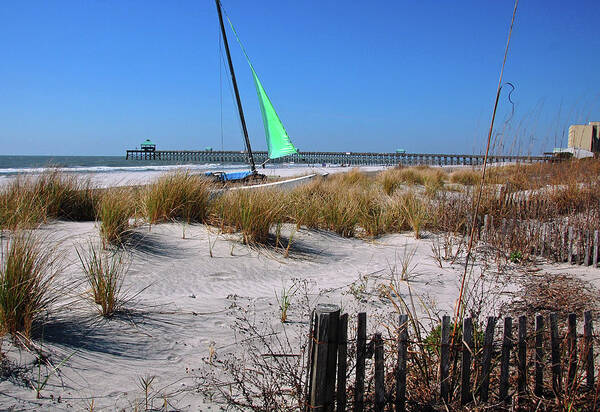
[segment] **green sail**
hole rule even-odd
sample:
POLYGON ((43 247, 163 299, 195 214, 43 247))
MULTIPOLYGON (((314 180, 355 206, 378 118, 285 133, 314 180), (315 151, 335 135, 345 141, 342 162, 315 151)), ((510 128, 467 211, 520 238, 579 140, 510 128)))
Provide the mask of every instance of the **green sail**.
POLYGON ((273 159, 297 153, 297 149, 293 145, 284 127, 252 66, 250 64, 257 92, 264 125, 268 149, 269 158, 273 159))
POLYGON ((259 100, 263 121, 268 149, 269 158, 273 159, 297 153, 297 150, 292 143, 282 123, 265 91, 242 44, 232 23, 227 14, 226 17, 239 45, 243 52, 251 69, 259 100))

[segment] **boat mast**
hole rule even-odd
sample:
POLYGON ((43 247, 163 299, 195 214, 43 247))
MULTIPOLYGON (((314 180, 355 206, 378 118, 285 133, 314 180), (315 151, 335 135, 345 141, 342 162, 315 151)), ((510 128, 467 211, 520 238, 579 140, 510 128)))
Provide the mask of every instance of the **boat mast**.
POLYGON ((218 13, 221 30, 226 53, 234 90, 240 119, 243 131, 252 173, 256 173, 256 169, 248 134, 240 97, 237 85, 237 83, 231 58, 226 33, 223 22, 220 0, 215 0, 218 13))

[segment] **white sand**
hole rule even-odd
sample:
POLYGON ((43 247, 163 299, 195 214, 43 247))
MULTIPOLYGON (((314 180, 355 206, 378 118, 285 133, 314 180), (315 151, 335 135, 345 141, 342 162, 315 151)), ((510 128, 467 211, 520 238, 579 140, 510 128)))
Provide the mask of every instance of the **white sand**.
MULTIPOLYGON (((168 171, 179 170, 190 170, 194 173, 203 173, 206 171, 220 170, 213 165, 205 166, 200 165, 184 166, 178 167, 172 166, 164 170, 126 171, 101 171, 93 173, 78 173, 78 175, 85 177, 89 177, 96 186, 101 187, 130 186, 146 184, 154 180, 168 171)), ((287 166, 269 167, 257 170, 261 173, 273 177, 289 177, 306 175, 312 173, 323 174, 330 173, 328 174, 346 172, 352 169, 351 167, 341 167, 337 166, 323 167, 313 167, 305 165, 291 165, 287 166)), ((386 166, 362 166, 357 168, 361 171, 368 172, 384 170, 386 166)), ((0 187, 6 184, 15 178, 16 174, 10 175, 0 175, 0 187)), ((225 170, 229 171, 244 170, 248 170, 248 166, 239 165, 237 166, 230 166, 225 170)), ((37 173, 28 173, 24 176, 35 176, 37 173)), ((69 173, 70 169, 64 169, 65 172, 69 173)))
MULTIPOLYGON (((182 239, 183 225, 165 224, 137 229, 139 244, 131 250, 126 286, 128 294, 140 294, 125 306, 131 313, 108 320, 99 318, 92 303, 86 297, 82 271, 75 253, 75 245, 83 246, 88 239, 98 240, 98 231, 94 223, 74 223, 58 222, 44 227, 40 230, 50 244, 57 244, 68 265, 63 274, 63 281, 74 288, 68 300, 73 302, 55 314, 38 342, 56 364, 73 355, 61 368, 60 376, 51 376, 42 393, 44 399, 36 400, 34 391, 19 382, 0 382, 0 409, 7 408, 45 410, 80 409, 93 399, 96 408, 129 408, 144 397, 138 383, 141 376, 157 375, 153 389, 166 395, 173 406, 186 410, 208 409, 203 397, 194 391, 198 367, 202 368, 212 341, 218 353, 235 349, 230 308, 233 295, 239 303, 252 305, 255 309, 252 315, 277 325, 279 314, 275 294, 298 278, 309 281, 313 308, 318 302, 339 303, 351 316, 364 309, 369 313, 370 330, 383 331, 373 315, 391 314, 395 311, 388 299, 379 296, 380 286, 399 276, 401 262, 408 253, 414 251, 409 277, 413 295, 425 299, 430 310, 450 313, 457 295, 462 268, 459 264, 440 268, 431 256, 431 239, 416 240, 410 235, 390 235, 375 241, 341 238, 331 233, 302 231, 295 235, 291 256, 286 258, 271 249, 250 248, 229 237, 210 232, 206 226, 198 225, 185 227, 186 239, 182 239), (352 283, 357 291, 365 284, 364 293, 350 294, 352 283), (213 257, 209 257, 209 238, 213 246, 213 257), (81 295, 72 301, 75 291, 81 295)), ((307 332, 307 314, 292 300, 289 315, 288 334, 307 332)), ((5 342, 4 347, 13 362, 36 374, 32 356, 5 342)), ((482 284, 482 290, 515 288, 493 280, 482 284)), ((409 297, 406 283, 398 282, 404 298, 409 297)), ((424 315, 420 300, 416 298, 416 311, 424 315)))

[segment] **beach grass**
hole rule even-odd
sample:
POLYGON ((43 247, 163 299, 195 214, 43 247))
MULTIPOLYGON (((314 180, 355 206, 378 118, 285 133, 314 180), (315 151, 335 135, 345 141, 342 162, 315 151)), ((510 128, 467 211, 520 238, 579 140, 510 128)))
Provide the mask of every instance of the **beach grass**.
POLYGON ((141 196, 141 209, 148 222, 152 224, 160 222, 179 220, 189 223, 204 222, 208 214, 211 195, 210 190, 211 183, 202 176, 193 175, 188 171, 177 171, 161 176, 153 183, 146 187, 141 196))
POLYGON ((242 189, 228 191, 216 199, 211 208, 211 222, 225 230, 241 232, 244 244, 266 243, 269 237, 270 231, 274 225, 283 221, 286 202, 280 191, 272 189, 246 190, 242 189))
POLYGON ((0 268, 0 333, 20 334, 29 339, 34 321, 42 317, 43 313, 58 296, 53 292, 53 285, 58 273, 58 258, 54 250, 47 248, 41 240, 29 231, 16 231, 3 241, 0 268))
POLYGON ((122 244, 130 230, 130 217, 134 215, 135 205, 135 199, 130 189, 126 188, 113 188, 104 191, 101 199, 97 217, 100 222, 100 233, 104 247, 106 248, 110 245, 118 245, 122 244))
POLYGON ((96 214, 96 210, 99 199, 99 192, 89 178, 67 174, 57 169, 50 169, 36 176, 19 176, 0 189, 0 228, 32 227, 51 219, 58 219, 76 221, 94 221, 96 214))
POLYGON ((121 291, 125 275, 125 265, 121 253, 114 253, 103 251, 99 245, 89 242, 86 250, 76 250, 90 289, 90 294, 94 302, 98 305, 98 309, 101 315, 105 317, 109 317, 113 316, 120 306, 123 300, 121 291))

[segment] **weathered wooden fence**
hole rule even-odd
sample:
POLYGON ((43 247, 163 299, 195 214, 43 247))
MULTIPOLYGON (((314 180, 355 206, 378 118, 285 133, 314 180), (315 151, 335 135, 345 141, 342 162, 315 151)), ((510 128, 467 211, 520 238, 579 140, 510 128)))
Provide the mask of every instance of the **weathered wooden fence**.
MULTIPOLYGON (((583 333, 578 333, 576 314, 568 314, 566 329, 559 329, 559 314, 553 313, 547 318, 537 314, 529 329, 527 316, 518 317, 517 333, 513 333, 513 317, 504 317, 502 333, 496 333, 497 317, 488 317, 485 331, 480 330, 474 319, 464 318, 458 329, 454 327, 449 316, 443 316, 439 341, 435 344, 439 354, 435 357, 437 364, 437 390, 435 396, 439 405, 450 404, 466 405, 475 402, 479 404, 510 404, 514 397, 519 402, 527 395, 541 398, 558 398, 597 391, 595 380, 592 313, 588 310, 584 313, 583 333), (453 338, 455 329, 460 330, 460 337, 453 338), (499 362, 500 371, 494 370, 499 362), (492 375, 496 388, 492 387, 492 375)), ((418 351, 416 347, 424 343, 410 340, 409 316, 400 314, 396 335, 386 351, 382 334, 376 333, 367 339, 367 313, 358 313, 355 339, 348 339, 348 314, 341 314, 337 305, 318 305, 312 318, 308 364, 308 387, 307 410, 324 411, 405 410, 411 394, 407 392, 407 366, 418 351), (369 392, 365 386, 367 369, 366 361, 374 357, 372 371, 375 390, 369 392), (348 343, 356 343, 356 359, 353 370, 349 372, 348 343), (386 375, 385 364, 395 364, 392 373, 386 375), (354 379, 350 388, 346 383, 353 374, 354 379), (394 382, 390 385, 390 375, 394 382)), ((413 374, 412 379, 426 378, 413 374)))
POLYGON ((478 219, 478 229, 475 235, 481 240, 503 248, 507 248, 515 244, 520 244, 523 249, 522 252, 530 255, 544 257, 559 262, 568 262, 574 264, 597 267, 600 259, 600 231, 569 224, 568 218, 545 223, 533 220, 511 219, 502 218, 500 222, 495 222, 493 216, 484 215, 482 219, 478 219))

